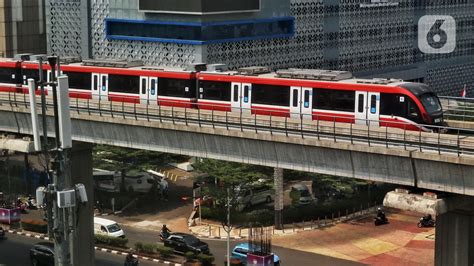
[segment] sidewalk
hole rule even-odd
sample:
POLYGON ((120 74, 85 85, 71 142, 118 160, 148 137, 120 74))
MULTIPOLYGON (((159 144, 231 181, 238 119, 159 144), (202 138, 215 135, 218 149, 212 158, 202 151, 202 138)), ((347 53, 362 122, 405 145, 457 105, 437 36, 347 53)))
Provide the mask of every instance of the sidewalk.
POLYGON ((372 217, 368 217, 339 224, 319 230, 300 232, 296 234, 282 237, 278 236, 274 236, 273 241, 273 245, 314 253, 355 261, 370 265, 434 265, 434 240, 435 228, 418 228, 416 225, 421 214, 400 211, 396 211, 388 214, 389 224, 380 226, 374 226, 372 217))

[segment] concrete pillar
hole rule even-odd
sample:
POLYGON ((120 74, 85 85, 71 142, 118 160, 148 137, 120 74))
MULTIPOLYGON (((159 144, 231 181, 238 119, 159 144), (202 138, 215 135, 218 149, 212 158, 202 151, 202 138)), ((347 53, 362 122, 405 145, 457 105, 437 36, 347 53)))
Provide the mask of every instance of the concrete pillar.
POLYGON ((470 208, 459 210, 453 210, 437 216, 436 223, 435 250, 435 265, 440 266, 451 265, 449 266, 474 265, 474 198, 471 198, 470 208))
POLYGON ((74 142, 71 154, 71 166, 72 180, 73 184, 81 183, 85 185, 87 191, 88 203, 80 207, 77 215, 78 221, 74 242, 74 255, 72 259, 73 265, 94 265, 95 262, 93 227, 93 203, 94 205, 92 166, 93 168, 92 153, 92 145, 87 143, 74 142))
POLYGON ((275 168, 274 170, 274 174, 275 196, 274 202, 275 214, 275 228, 278 229, 283 229, 282 213, 284 206, 283 200, 284 196, 283 183, 283 169, 279 168, 275 168))

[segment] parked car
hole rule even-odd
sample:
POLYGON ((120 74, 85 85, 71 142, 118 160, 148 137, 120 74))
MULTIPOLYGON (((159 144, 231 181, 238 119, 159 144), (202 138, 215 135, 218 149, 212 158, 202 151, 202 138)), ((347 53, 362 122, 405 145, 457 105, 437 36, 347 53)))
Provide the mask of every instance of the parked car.
MULTIPOLYGON (((249 244, 250 243, 240 243, 233 248, 232 253, 232 257, 237 258, 245 264, 247 263, 247 256, 250 251, 249 244)), ((281 263, 279 256, 273 253, 274 257, 274 266, 278 266, 282 264, 281 263)), ((254 250, 258 252, 260 249, 257 245, 254 250)))
POLYGON ((96 217, 94 217, 94 233, 96 234, 100 234, 109 236, 114 237, 120 237, 125 238, 125 236, 124 232, 118 224, 114 221, 102 218, 96 217))
POLYGON ((38 265, 49 265, 54 266, 54 244, 49 242, 40 242, 33 246, 30 250, 30 256, 31 264, 35 266, 38 265))
POLYGON ((246 187, 237 189, 237 199, 238 205, 237 209, 242 210, 245 208, 249 208, 255 205, 262 203, 269 202, 273 201, 274 193, 273 189, 269 186, 265 185, 261 185, 257 186, 251 187, 246 187))
POLYGON ((184 233, 171 233, 167 239, 164 239, 164 246, 173 248, 176 253, 181 253, 183 254, 190 251, 196 254, 200 253, 209 254, 209 247, 207 243, 201 241, 193 235, 184 233))
POLYGON ((0 239, 4 239, 5 237, 5 231, 0 225, 0 239))
POLYGON ((110 171, 98 169, 94 169, 93 172, 94 188, 98 190, 106 191, 111 192, 120 192, 120 183, 116 183, 116 179, 120 179, 122 177, 121 176, 120 172, 115 171, 110 171))
POLYGON ((290 193, 294 191, 298 191, 300 193, 300 197, 298 203, 298 205, 307 205, 312 203, 313 201, 312 195, 311 194, 308 188, 305 184, 300 183, 292 185, 290 193))

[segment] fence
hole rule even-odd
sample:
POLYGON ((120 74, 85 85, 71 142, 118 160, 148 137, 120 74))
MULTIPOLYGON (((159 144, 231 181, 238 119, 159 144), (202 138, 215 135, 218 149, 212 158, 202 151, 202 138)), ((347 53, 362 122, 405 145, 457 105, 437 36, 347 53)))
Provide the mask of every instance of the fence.
MULTIPOLYGON (((377 208, 380 206, 375 203, 372 206, 369 202, 366 207, 362 205, 358 208, 348 209, 343 213, 339 212, 333 213, 329 216, 320 217, 307 221, 297 222, 289 224, 284 224, 282 229, 277 229, 273 226, 265 227, 271 229, 274 235, 310 230, 327 227, 339 223, 364 217, 368 215, 373 215, 375 216, 377 208)), ((212 238, 213 237, 221 238, 227 236, 227 234, 220 225, 203 223, 201 226, 206 229, 200 231, 200 235, 212 238)), ((249 235, 249 228, 243 227, 239 228, 234 228, 231 233, 231 236, 235 237, 244 238, 249 235)))

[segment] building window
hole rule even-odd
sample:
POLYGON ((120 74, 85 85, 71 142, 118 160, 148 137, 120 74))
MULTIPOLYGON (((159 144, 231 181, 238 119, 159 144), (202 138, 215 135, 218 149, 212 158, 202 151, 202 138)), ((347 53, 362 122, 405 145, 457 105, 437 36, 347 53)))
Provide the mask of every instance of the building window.
POLYGON ((117 40, 126 40, 149 41, 194 44, 206 44, 257 39, 291 37, 294 33, 294 18, 289 17, 278 18, 238 21, 230 21, 206 23, 191 23, 175 22, 153 21, 145 21, 114 19, 106 19, 106 35, 108 39, 117 40))

